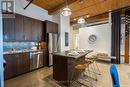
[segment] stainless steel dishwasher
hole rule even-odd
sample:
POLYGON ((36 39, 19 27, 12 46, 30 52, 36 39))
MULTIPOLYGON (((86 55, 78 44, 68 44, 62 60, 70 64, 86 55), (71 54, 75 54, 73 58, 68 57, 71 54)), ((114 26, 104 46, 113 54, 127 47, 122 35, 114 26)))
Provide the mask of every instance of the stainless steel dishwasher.
POLYGON ((30 52, 30 70, 33 70, 39 68, 43 66, 43 52, 41 51, 38 51, 34 52, 30 52))

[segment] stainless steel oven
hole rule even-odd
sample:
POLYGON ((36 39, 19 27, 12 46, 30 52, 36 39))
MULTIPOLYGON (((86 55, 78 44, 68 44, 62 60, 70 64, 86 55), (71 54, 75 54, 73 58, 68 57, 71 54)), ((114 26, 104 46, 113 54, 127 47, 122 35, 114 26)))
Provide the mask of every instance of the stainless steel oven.
POLYGON ((33 70, 39 68, 43 66, 43 52, 41 51, 38 51, 34 52, 30 52, 30 70, 33 70))

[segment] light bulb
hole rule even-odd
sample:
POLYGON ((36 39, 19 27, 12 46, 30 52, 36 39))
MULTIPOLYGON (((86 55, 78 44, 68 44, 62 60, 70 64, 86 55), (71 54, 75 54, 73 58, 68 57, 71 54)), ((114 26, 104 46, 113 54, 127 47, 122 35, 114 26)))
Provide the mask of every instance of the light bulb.
POLYGON ((64 16, 68 16, 72 14, 71 9, 67 7, 65 9, 64 7, 61 14, 64 16))

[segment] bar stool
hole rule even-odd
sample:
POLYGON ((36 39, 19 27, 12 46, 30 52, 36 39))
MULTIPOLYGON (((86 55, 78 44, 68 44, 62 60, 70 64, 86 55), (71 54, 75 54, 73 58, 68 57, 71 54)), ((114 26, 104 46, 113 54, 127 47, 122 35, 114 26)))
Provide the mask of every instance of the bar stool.
MULTIPOLYGON (((89 72, 89 68, 88 68, 90 63, 91 62, 88 62, 83 64, 78 64, 75 66, 75 70, 76 69, 79 71, 83 71, 83 73, 81 73, 81 76, 84 77, 85 75, 86 69, 88 69, 88 73, 91 74, 89 72)), ((79 81, 77 81, 78 83, 87 87, 89 87, 87 85, 79 81)), ((89 82, 91 87, 94 87, 92 85, 92 81, 90 80, 89 79, 88 82, 89 82)), ((85 79, 81 79, 84 80, 86 83, 87 80, 85 79)))
POLYGON ((94 55, 90 56, 92 57, 86 57, 85 59, 86 63, 87 61, 91 62, 92 65, 93 63, 93 67, 95 72, 93 73, 97 73, 95 74, 101 75, 101 73, 97 63, 96 64, 97 57, 94 55), (96 72, 96 70, 97 70, 97 71, 96 72))
POLYGON ((88 63, 89 61, 90 65, 91 66, 87 67, 92 69, 91 73, 92 72, 90 76, 92 78, 96 81, 97 81, 97 75, 100 75, 100 71, 98 66, 96 62, 97 57, 93 56, 89 56, 91 57, 86 57, 85 59, 85 63, 88 63), (94 74, 94 78, 93 76, 94 74), (97 70, 97 71, 96 72, 96 70, 97 70), (98 73, 97 74, 97 72, 98 72, 98 73))

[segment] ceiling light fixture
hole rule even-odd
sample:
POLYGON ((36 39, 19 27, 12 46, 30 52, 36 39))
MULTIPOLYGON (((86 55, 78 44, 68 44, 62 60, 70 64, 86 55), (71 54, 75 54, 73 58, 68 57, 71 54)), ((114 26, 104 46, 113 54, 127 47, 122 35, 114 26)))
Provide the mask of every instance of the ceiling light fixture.
POLYGON ((87 18, 91 17, 89 16, 91 15, 86 15, 87 18))
MULTIPOLYGON (((85 21, 84 17, 80 17, 77 22, 77 23, 81 24, 85 23, 85 21)), ((80 0, 81 10, 82 8, 83 0, 80 0)), ((81 13, 81 11, 79 12, 81 13)), ((81 15, 82 15, 83 14, 81 14, 81 15)))
POLYGON ((66 1, 66 7, 62 9, 62 13, 60 13, 64 16, 70 16, 72 14, 71 10, 68 6, 67 4, 67 0, 66 1))
POLYGON ((77 23, 81 24, 84 23, 85 23, 85 19, 82 17, 79 18, 77 23))
POLYGON ((78 19, 75 18, 72 20, 76 21, 78 19))

